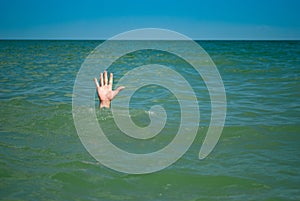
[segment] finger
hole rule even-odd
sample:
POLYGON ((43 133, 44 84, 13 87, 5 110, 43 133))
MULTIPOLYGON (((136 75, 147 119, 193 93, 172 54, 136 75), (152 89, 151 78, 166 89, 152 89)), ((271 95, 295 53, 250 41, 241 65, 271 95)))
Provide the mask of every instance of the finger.
POLYGON ((119 87, 113 91, 113 98, 122 90, 126 87, 123 86, 121 86, 119 87))
POLYGON ((114 90, 118 93, 126 87, 123 86, 121 86, 116 89, 114 90))
POLYGON ((104 85, 107 85, 108 83, 107 71, 104 71, 104 85))
POLYGON ((109 85, 112 86, 113 84, 113 73, 110 73, 109 85))
POLYGON ((103 73, 100 73, 100 86, 101 86, 105 85, 103 83, 103 73))
POLYGON ((95 78, 94 77, 94 81, 97 88, 100 87, 97 79, 95 78))

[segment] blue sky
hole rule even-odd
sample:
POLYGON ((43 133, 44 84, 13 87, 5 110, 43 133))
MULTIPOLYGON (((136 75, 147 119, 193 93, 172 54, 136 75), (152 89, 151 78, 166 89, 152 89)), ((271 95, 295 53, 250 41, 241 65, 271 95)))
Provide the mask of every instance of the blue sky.
POLYGON ((96 1, 86 0, 82 1, 60 0, 44 0, 0 0, 0 39, 107 39, 119 33, 133 29, 150 27, 170 29, 186 35, 194 39, 268 39, 272 40, 277 39, 300 39, 300 0, 227 0, 221 1, 213 0, 209 1, 193 0, 172 1, 164 0, 136 0, 126 1, 116 0, 96 1))

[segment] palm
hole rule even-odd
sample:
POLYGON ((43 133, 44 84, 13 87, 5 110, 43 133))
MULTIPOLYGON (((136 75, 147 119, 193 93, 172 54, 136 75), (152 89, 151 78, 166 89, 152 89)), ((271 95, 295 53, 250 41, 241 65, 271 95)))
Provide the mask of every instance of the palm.
POLYGON ((110 103, 119 92, 124 88, 123 86, 119 87, 115 90, 112 90, 113 80, 113 75, 114 74, 110 73, 110 78, 108 82, 107 72, 105 70, 104 73, 100 73, 100 85, 96 78, 94 78, 94 80, 96 87, 98 95, 98 97, 100 101, 100 108, 105 107, 110 107, 110 103))
POLYGON ((109 86, 105 86, 97 87, 98 96, 100 100, 107 100, 111 101, 114 98, 112 88, 108 85, 109 86))

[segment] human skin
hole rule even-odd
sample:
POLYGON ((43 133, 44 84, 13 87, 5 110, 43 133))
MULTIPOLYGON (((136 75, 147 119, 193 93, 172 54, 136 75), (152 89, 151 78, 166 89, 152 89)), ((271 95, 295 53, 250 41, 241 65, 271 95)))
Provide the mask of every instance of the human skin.
POLYGON ((94 81, 96 86, 98 97, 100 102, 99 106, 100 108, 107 107, 105 108, 110 108, 111 101, 115 98, 118 93, 126 87, 122 86, 121 86, 114 90, 112 90, 113 84, 113 73, 110 73, 110 77, 108 81, 108 74, 105 70, 103 74, 101 71, 100 76, 100 84, 97 79, 98 78, 94 78, 94 81))

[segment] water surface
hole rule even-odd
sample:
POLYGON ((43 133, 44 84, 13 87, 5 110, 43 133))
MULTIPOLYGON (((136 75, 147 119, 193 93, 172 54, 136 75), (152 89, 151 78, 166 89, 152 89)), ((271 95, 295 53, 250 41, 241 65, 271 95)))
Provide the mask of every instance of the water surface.
MULTIPOLYGON (((1 101, 0 172, 1 181, 0 196, 3 200, 180 200, 300 200, 300 115, 300 41, 197 41, 208 52, 215 63, 222 77, 225 86, 228 106, 225 127, 219 142, 213 152, 203 160, 198 160, 198 153, 210 119, 210 106, 208 93, 204 85, 188 66, 181 65, 178 59, 164 60, 165 57, 154 51, 139 52, 127 56, 109 68, 115 75, 115 82, 133 66, 151 58, 162 63, 172 63, 172 67, 189 77, 189 82, 196 87, 196 92, 201 111, 201 120, 197 137, 188 152, 173 165, 159 172, 145 175, 129 175, 111 170, 103 166, 90 156, 81 143, 75 129, 72 116, 72 91, 77 72, 86 57, 101 41, 0 41, 1 101)), ((146 142, 139 142, 122 135, 115 126, 109 111, 98 111, 99 122, 109 131, 109 138, 119 147, 140 153, 144 153, 162 148, 169 143, 178 128, 178 103, 172 94, 165 89, 154 86, 149 86, 138 91, 132 98, 130 111, 133 120, 140 126, 146 126, 149 122, 148 111, 151 106, 159 103, 169 111, 168 123, 162 134, 146 142)), ((121 93, 117 98, 123 98, 121 93)))

